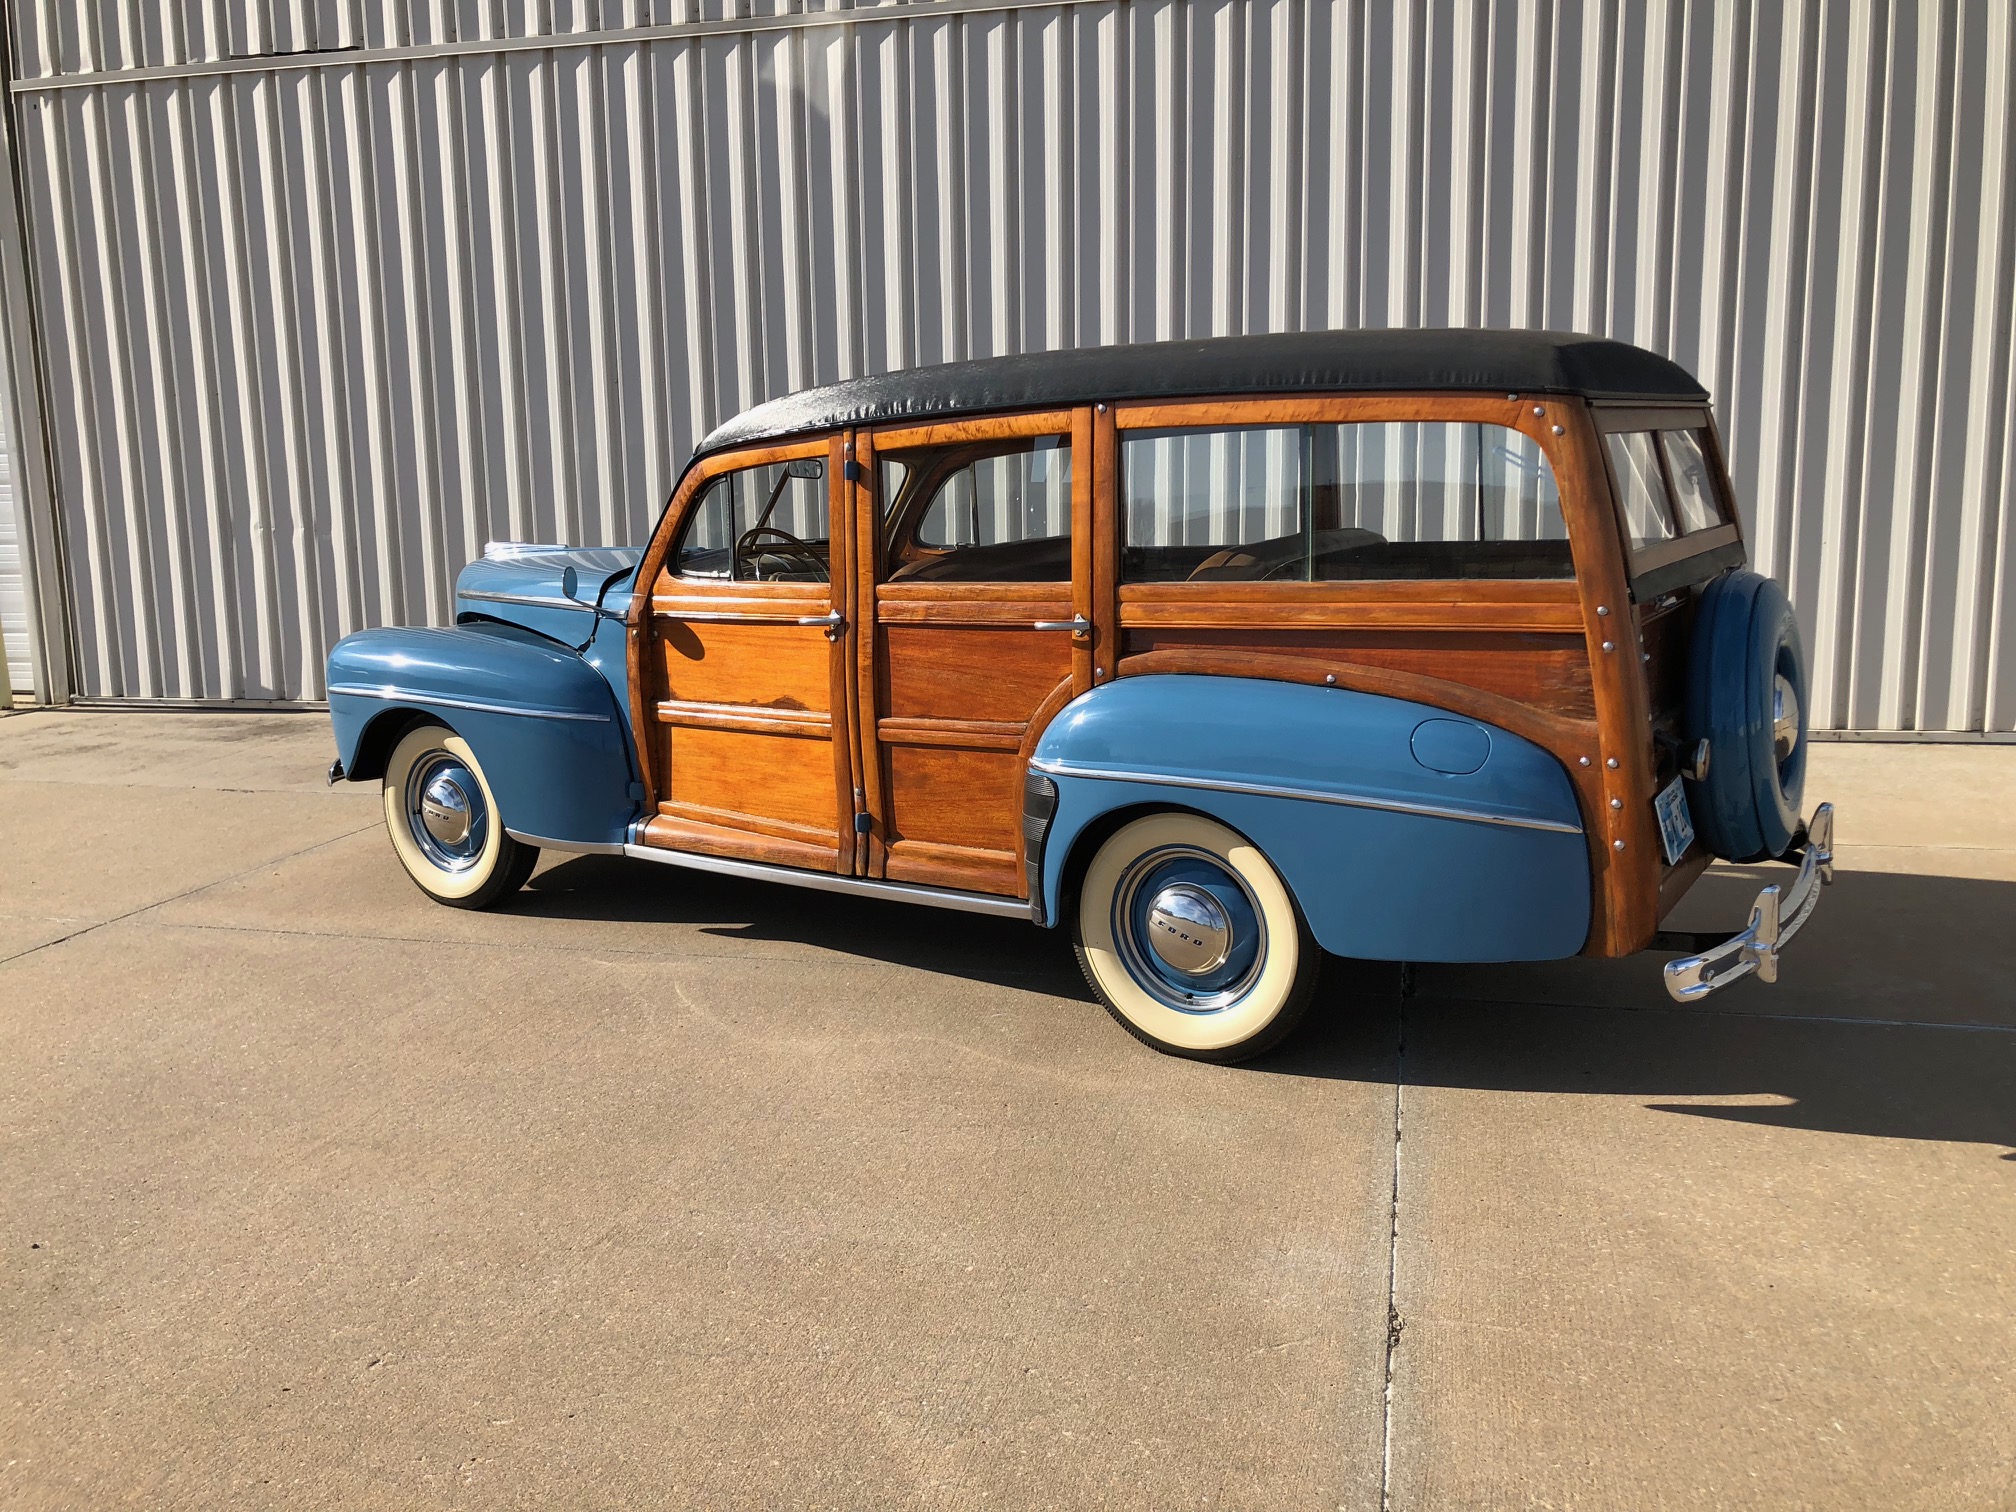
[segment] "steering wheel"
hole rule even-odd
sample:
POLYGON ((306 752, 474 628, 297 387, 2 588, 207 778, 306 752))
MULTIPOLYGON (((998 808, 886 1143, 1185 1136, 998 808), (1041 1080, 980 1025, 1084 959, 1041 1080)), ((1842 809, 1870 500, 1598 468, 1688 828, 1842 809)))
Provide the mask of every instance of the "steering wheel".
MULTIPOLYGON (((816 581, 830 581, 828 564, 815 547, 780 528, 759 524, 744 532, 733 546, 731 568, 733 577, 741 579, 744 560, 769 556, 800 559, 811 571, 816 581), (772 538, 784 544, 766 548, 760 551, 752 550, 752 543, 763 538, 772 538)), ((754 580, 763 581, 763 572, 758 568, 753 571, 754 580)))

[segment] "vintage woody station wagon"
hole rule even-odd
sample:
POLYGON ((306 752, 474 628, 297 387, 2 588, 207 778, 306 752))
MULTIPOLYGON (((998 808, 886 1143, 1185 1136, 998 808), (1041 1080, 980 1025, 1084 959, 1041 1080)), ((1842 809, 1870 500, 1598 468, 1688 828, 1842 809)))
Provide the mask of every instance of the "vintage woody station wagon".
POLYGON ((441 902, 483 907, 520 887, 541 849, 600 853, 1033 920, 1072 930, 1093 989, 1128 1029, 1160 1049, 1225 1061, 1264 1050, 1290 1029, 1312 994, 1321 953, 1405 961, 1511 961, 1666 949, 1668 989, 1687 999, 1753 972, 1766 980, 1830 876, 1831 810, 1802 821, 1805 680, 1798 635, 1782 589, 1750 571, 1707 393, 1673 363, 1625 344, 1544 332, 1377 331, 1231 338, 970 362, 843 383, 758 406, 703 441, 641 551, 495 544, 460 576, 455 628, 370 630, 344 639, 329 660, 338 778, 381 781, 393 848, 418 884, 441 902), (1740 934, 1674 937, 1659 922, 1715 856, 1797 864, 1789 890, 1765 887, 1740 934))

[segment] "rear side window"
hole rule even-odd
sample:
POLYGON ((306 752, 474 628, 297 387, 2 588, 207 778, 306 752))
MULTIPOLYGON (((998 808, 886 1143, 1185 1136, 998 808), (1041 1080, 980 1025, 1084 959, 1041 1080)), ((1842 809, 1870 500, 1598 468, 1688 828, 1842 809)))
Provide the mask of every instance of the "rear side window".
POLYGON ((1433 578, 1572 578, 1573 567, 1554 474, 1538 444, 1505 426, 1452 422, 1396 422, 1189 429, 1122 433, 1121 478, 1124 526, 1123 579, 1132 582, 1211 581, 1340 581, 1433 578))
POLYGON ((1059 582, 1071 580, 1072 455, 1068 436, 1014 438, 878 454, 884 513, 886 581, 1059 582))

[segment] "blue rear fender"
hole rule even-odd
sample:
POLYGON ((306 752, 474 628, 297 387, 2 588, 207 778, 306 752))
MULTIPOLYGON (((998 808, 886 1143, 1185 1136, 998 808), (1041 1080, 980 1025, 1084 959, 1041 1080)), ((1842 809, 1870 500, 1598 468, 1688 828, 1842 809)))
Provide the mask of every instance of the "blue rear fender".
POLYGON ((478 623, 451 628, 391 628, 360 631, 333 647, 328 664, 329 701, 339 759, 351 780, 377 779, 399 733, 418 717, 444 724, 468 742, 483 770, 506 826, 517 834, 575 844, 621 844, 638 810, 641 793, 627 715, 609 681, 581 655, 530 631, 510 625, 478 623))
POLYGON ((1287 882, 1319 944, 1334 955, 1412 961, 1503 961, 1560 958, 1580 951, 1590 924, 1590 870, 1577 800, 1567 772, 1550 753, 1516 735, 1421 704, 1361 692, 1250 679, 1173 674, 1132 677, 1098 688, 1067 705, 1040 739, 1031 766, 1057 783, 1057 807, 1042 850, 1043 918, 1058 921, 1066 884, 1117 816, 1147 808, 1188 809, 1216 819, 1251 839, 1287 882))

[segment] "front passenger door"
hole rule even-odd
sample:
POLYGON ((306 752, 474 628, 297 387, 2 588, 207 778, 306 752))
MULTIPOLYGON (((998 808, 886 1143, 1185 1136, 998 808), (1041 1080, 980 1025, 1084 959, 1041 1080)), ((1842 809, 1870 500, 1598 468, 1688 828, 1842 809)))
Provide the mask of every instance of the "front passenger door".
POLYGON ((667 516, 673 538, 650 587, 649 626, 639 643, 640 721, 657 809, 642 831, 644 843, 671 849, 846 874, 855 871, 854 785, 849 720, 849 508, 833 505, 855 491, 842 482, 842 442, 837 438, 708 459, 697 467, 667 516))

